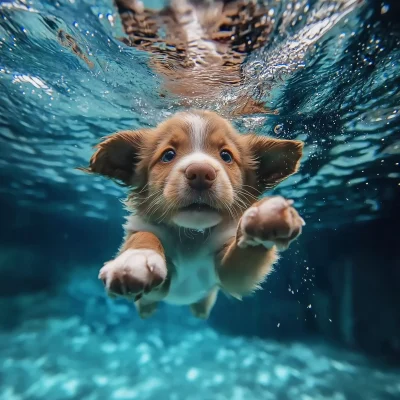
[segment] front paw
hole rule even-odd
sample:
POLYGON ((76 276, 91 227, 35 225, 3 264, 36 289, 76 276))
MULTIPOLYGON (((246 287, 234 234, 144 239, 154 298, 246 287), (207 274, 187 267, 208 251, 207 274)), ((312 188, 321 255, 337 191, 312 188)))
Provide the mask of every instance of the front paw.
POLYGON ((300 235, 302 228, 305 223, 298 213, 292 206, 294 200, 287 200, 280 196, 263 199, 247 210, 246 210, 242 217, 240 225, 241 235, 238 242, 239 247, 257 246, 262 245, 267 248, 271 248, 275 245, 282 250, 287 248, 293 240, 300 235))
POLYGON ((167 269, 165 261, 161 255, 154 250, 146 249, 130 249, 125 251, 115 259, 105 264, 99 273, 99 277, 103 282, 110 297, 122 296, 130 300, 138 300, 144 293, 148 293, 163 283, 167 275, 167 269))

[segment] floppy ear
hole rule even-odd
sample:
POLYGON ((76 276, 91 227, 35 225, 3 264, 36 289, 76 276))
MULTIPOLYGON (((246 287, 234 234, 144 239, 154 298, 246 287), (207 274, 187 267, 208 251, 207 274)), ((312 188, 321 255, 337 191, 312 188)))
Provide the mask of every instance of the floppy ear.
POLYGON ((292 140, 286 140, 270 138, 251 134, 252 135, 246 135, 252 158, 255 162, 255 168, 257 175, 257 184, 260 191, 271 189, 287 178, 298 170, 304 144, 302 141, 292 140))
POLYGON ((140 159, 140 151, 145 137, 146 131, 141 130, 137 131, 122 131, 109 136, 96 146, 96 152, 92 155, 88 168, 77 168, 83 171, 89 173, 99 174, 109 178, 117 180, 128 186, 135 185, 135 167, 140 159))

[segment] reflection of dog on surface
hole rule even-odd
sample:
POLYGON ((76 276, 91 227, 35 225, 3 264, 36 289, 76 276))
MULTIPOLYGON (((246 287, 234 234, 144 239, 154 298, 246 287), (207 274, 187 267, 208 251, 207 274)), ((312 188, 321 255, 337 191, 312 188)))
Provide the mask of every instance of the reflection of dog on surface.
MULTIPOLYGON (((198 102, 215 100, 220 97, 225 88, 242 84, 241 65, 247 55, 267 42, 272 28, 271 20, 266 9, 256 1, 230 0, 199 1, 191 0, 171 0, 168 6, 159 11, 145 9, 139 0, 115 0, 128 38, 121 39, 126 44, 152 54, 150 64, 153 70, 164 78, 165 88, 168 92, 184 98, 187 105, 194 99, 198 102)), ((234 104, 228 106, 230 114, 237 115, 260 113, 272 113, 262 104, 247 96, 241 96, 234 99, 234 104)))
POLYGON ((124 297, 135 302, 140 315, 146 317, 152 314, 160 301, 190 306, 193 314, 201 318, 207 318, 214 304, 219 289, 236 297, 252 293, 265 278, 277 258, 277 250, 285 249, 300 234, 304 222, 292 205, 291 201, 278 196, 256 199, 260 193, 273 187, 297 171, 302 153, 303 143, 299 141, 273 139, 251 134, 239 135, 225 119, 212 112, 192 111, 177 114, 154 129, 120 132, 110 136, 98 145, 86 171, 118 180, 131 189, 126 204, 133 212, 125 226, 126 236, 118 256, 100 270, 99 278, 103 281, 109 295, 124 297))

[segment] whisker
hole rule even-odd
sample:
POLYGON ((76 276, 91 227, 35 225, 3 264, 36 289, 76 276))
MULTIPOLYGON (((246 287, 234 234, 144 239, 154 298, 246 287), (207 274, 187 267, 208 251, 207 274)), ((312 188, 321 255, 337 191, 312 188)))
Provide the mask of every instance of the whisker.
POLYGON ((173 209, 176 205, 176 202, 175 201, 173 202, 166 208, 164 212, 161 216, 160 218, 160 222, 162 222, 167 215, 168 215, 169 211, 173 209))

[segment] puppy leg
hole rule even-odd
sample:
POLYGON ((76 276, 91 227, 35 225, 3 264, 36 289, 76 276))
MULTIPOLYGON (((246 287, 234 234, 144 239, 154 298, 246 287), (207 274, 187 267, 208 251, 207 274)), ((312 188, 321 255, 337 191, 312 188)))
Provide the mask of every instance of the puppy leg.
POLYGON ((168 286, 163 285, 167 278, 167 269, 164 251, 161 243, 157 237, 153 234, 148 232, 138 232, 130 235, 125 241, 117 258, 105 264, 99 273, 99 277, 103 282, 110 297, 115 297, 120 296, 130 300, 137 301, 145 294, 149 296, 154 292, 154 301, 159 301, 168 293, 168 286))
POLYGON ((293 202, 278 196, 263 199, 252 206, 244 213, 239 223, 236 237, 226 244, 218 256, 217 263, 217 268, 222 288, 234 296, 239 297, 255 290, 271 270, 274 263, 277 259, 277 249, 286 249, 289 245, 301 232, 304 221, 298 214, 296 210, 291 206, 293 202))
POLYGON ((202 319, 208 319, 210 313, 216 301, 219 289, 217 287, 213 289, 212 289, 209 294, 198 302, 191 305, 190 306, 192 314, 196 317, 202 319))
POLYGON ((144 294, 139 300, 135 301, 135 305, 139 315, 142 319, 146 319, 152 316, 156 312, 159 302, 165 298, 169 290, 170 280, 167 276, 167 278, 161 285, 157 287, 147 294, 144 294))
POLYGON ((157 308, 158 304, 158 302, 147 303, 141 299, 136 302, 135 301, 135 306, 139 315, 142 319, 146 319, 152 316, 155 312, 157 308))

